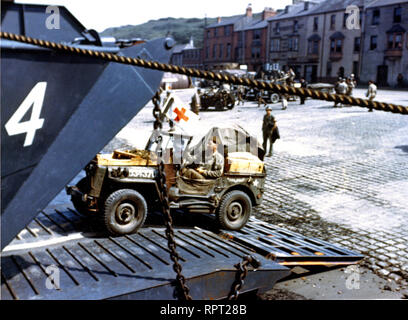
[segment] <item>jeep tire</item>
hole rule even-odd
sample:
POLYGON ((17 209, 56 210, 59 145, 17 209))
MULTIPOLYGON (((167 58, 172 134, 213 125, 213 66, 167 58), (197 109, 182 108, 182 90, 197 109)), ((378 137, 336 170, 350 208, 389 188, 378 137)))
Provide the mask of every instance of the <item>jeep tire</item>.
POLYGON ((270 100, 272 104, 278 103, 280 99, 279 95, 276 93, 272 93, 270 97, 270 100))
POLYGON ((147 204, 143 196, 137 191, 130 189, 120 189, 109 195, 105 202, 105 208, 103 216, 103 220, 106 228, 111 235, 122 235, 131 234, 137 231, 145 222, 147 215, 147 204))
POLYGON ((216 214, 219 223, 221 227, 226 229, 233 230, 239 230, 245 226, 250 217, 252 210, 252 204, 250 199, 248 195, 244 192, 237 190, 229 192, 222 198, 216 214))

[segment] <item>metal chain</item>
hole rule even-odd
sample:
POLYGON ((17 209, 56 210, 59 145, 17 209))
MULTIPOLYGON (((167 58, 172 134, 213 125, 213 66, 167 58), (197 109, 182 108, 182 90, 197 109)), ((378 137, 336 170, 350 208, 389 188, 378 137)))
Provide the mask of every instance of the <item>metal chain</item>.
MULTIPOLYGON (((178 286, 178 292, 177 296, 186 300, 193 300, 189 293, 189 288, 187 287, 185 278, 182 274, 182 267, 178 261, 180 258, 176 250, 176 242, 174 236, 173 221, 170 212, 170 208, 166 182, 166 178, 164 170, 163 154, 161 145, 162 141, 162 137, 158 135, 158 148, 157 146, 158 154, 158 188, 160 193, 159 195, 165 219, 166 230, 166 234, 168 242, 168 247, 170 251, 170 257, 173 262, 173 270, 177 273, 176 278, 178 286)), ((154 130, 162 129, 162 123, 160 119, 161 110, 160 107, 160 91, 158 91, 152 99, 154 105, 153 114, 155 118, 154 126, 154 130)))
POLYGON ((230 300, 237 300, 241 289, 244 283, 244 279, 246 278, 248 271, 248 264, 252 265, 253 268, 258 269, 261 264, 258 260, 251 256, 244 256, 242 261, 234 266, 238 269, 236 276, 236 278, 232 286, 230 294, 229 294, 227 299, 230 300))
POLYGON ((315 90, 281 85, 269 82, 258 81, 254 79, 244 78, 213 72, 183 67, 135 58, 121 56, 114 54, 75 47, 53 42, 33 38, 1 31, 0 37, 6 39, 30 44, 59 51, 97 58, 102 60, 120 63, 167 72, 182 74, 187 76, 246 86, 277 93, 311 98, 367 108, 402 114, 408 114, 408 107, 386 103, 368 100, 340 94, 331 94, 315 90))

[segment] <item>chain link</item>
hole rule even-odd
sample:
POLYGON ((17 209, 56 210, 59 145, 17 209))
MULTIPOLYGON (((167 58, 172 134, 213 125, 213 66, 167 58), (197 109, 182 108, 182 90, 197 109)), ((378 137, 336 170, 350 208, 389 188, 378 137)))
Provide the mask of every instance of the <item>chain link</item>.
POLYGON ((238 269, 236 276, 236 278, 232 286, 231 291, 227 299, 230 300, 237 300, 243 285, 244 285, 244 281, 248 273, 248 265, 250 265, 255 269, 259 268, 261 264, 258 260, 251 256, 244 256, 242 261, 234 266, 238 269))
POLYGON ((75 47, 62 44, 1 31, 0 34, 1 38, 35 45, 46 48, 100 59, 108 61, 131 65, 165 72, 176 73, 186 75, 191 77, 200 78, 261 89, 262 90, 295 96, 308 97, 315 99, 335 102, 339 103, 401 114, 408 114, 408 107, 375 101, 339 94, 332 94, 315 90, 281 85, 269 82, 257 81, 257 80, 213 72, 167 64, 135 58, 121 56, 114 54, 75 47))
MULTIPOLYGON (((168 247, 170 251, 170 257, 173 262, 173 269, 176 273, 177 289, 177 296, 185 300, 193 300, 189 293, 189 288, 187 287, 185 278, 182 274, 182 267, 179 262, 180 257, 176 250, 176 243, 174 235, 173 222, 171 215, 165 175, 163 158, 162 141, 162 137, 158 134, 157 139, 158 147, 157 145, 158 167, 158 188, 160 193, 159 195, 165 219, 166 231, 166 235, 168 242, 168 247)), ((155 119, 154 126, 155 133, 162 129, 160 99, 160 89, 152 99, 154 106, 153 111, 153 115, 155 119)))

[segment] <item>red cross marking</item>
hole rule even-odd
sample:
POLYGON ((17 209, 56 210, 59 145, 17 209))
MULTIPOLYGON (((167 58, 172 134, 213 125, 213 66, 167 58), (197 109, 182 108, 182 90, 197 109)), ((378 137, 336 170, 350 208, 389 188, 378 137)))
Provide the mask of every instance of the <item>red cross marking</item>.
POLYGON ((185 115, 186 109, 184 108, 183 107, 181 111, 177 108, 175 108, 174 111, 177 115, 177 116, 174 120, 178 122, 181 120, 188 121, 189 118, 185 115))

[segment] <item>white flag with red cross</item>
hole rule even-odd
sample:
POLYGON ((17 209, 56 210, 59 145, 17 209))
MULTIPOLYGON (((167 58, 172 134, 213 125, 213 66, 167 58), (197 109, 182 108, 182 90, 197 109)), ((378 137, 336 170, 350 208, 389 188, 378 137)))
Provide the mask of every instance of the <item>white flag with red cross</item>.
POLYGON ((172 92, 168 98, 167 97, 167 102, 172 105, 168 108, 169 113, 169 117, 173 122, 176 125, 182 129, 187 132, 194 130, 200 119, 200 117, 194 112, 190 111, 190 107, 188 103, 185 103, 178 97, 172 92))

